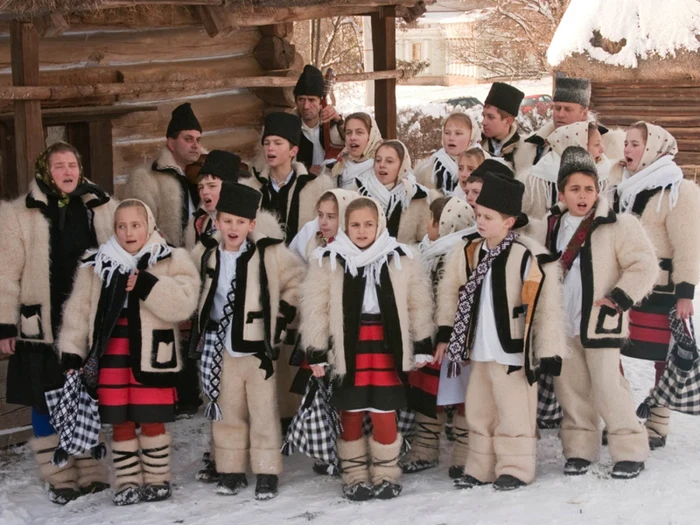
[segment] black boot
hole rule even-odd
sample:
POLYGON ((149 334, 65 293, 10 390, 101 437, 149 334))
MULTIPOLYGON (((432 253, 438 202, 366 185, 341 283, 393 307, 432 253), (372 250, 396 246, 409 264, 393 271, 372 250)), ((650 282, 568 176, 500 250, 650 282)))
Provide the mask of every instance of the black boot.
POLYGON ((216 470, 215 461, 211 460, 210 452, 204 452, 202 460, 203 464, 203 468, 196 473, 196 480, 200 481, 204 483, 214 483, 219 481, 219 475, 216 470))
POLYGON ((373 490, 373 497, 377 499, 392 499, 400 495, 402 490, 402 485, 385 480, 380 483, 381 484, 375 486, 373 490))
POLYGON ((479 480, 470 475, 466 474, 461 477, 454 480, 454 487, 460 489, 469 489, 474 487, 487 485, 488 483, 479 480))
POLYGON ((339 477, 338 469, 334 469, 334 473, 329 473, 329 469, 332 468, 330 464, 321 461, 317 461, 312 465, 312 470, 317 474, 326 476, 339 477))
POLYGON ((125 506, 139 503, 142 499, 142 495, 141 488, 137 486, 129 484, 124 486, 117 492, 113 496, 113 503, 118 506, 125 506))
POLYGON ((637 477, 645 467, 644 462, 621 461, 614 464, 611 476, 615 479, 631 479, 637 477))
POLYGON ((343 485, 342 490, 344 496, 351 501, 359 502, 371 500, 374 496, 374 488, 366 482, 360 482, 352 485, 343 485))
POLYGON ((517 489, 526 485, 527 484, 515 477, 510 475, 500 475, 496 480, 493 485, 495 490, 504 491, 509 491, 517 489))
POLYGON ((564 468, 564 475, 581 475, 586 474, 590 465, 590 461, 580 458, 570 458, 566 460, 564 468))
POLYGON ((48 492, 49 500, 53 503, 60 505, 64 505, 71 501, 75 500, 82 495, 80 491, 76 489, 72 488, 56 488, 50 485, 48 487, 48 492))
POLYGON ((665 447, 666 441, 666 437, 662 436, 650 436, 649 439, 649 446, 650 450, 654 450, 659 449, 665 447))
POLYGON ((164 481, 165 482, 147 484, 143 489, 142 493, 143 495, 143 501, 152 502, 162 501, 168 499, 172 496, 172 488, 170 482, 164 481))
POLYGON ((453 465, 449 467, 448 474, 451 479, 455 480, 461 478, 465 476, 464 467, 462 466, 457 465, 453 465))
POLYGON ((278 476, 271 474, 258 474, 255 491, 255 498, 258 500, 267 500, 275 498, 278 494, 278 476))
POLYGON ((218 481, 216 489, 216 493, 222 495, 235 495, 248 486, 247 479, 245 473, 217 473, 218 481))

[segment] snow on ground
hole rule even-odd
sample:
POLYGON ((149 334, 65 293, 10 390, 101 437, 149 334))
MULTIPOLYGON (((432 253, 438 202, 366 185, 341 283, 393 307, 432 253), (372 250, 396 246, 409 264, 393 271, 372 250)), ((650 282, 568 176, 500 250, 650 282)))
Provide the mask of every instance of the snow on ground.
MULTIPOLYGON (((237 496, 219 496, 213 493, 214 487, 195 481, 194 476, 200 465, 201 454, 209 444, 208 423, 201 416, 169 425, 174 437, 174 495, 169 501, 118 508, 112 504, 110 491, 82 498, 63 507, 50 503, 37 482, 32 458, 26 447, 0 453, 0 524, 5 525, 33 524, 90 525, 127 524, 150 525, 172 524, 203 525, 302 523, 365 525, 380 523, 387 525, 405 525, 414 519, 422 525, 461 524, 479 525, 496 524, 538 525, 549 524, 584 524, 687 525, 700 523, 700 418, 674 414, 672 418, 672 434, 665 449, 653 452, 647 463, 647 470, 636 480, 614 480, 610 478, 611 461, 605 447, 599 465, 583 477, 566 477, 562 474, 563 460, 556 431, 544 431, 538 446, 538 477, 532 485, 513 493, 500 493, 487 486, 464 491, 455 490, 447 476, 450 444, 444 440, 440 467, 404 478, 404 492, 398 499, 385 502, 351 503, 341 497, 339 480, 318 476, 311 471, 312 460, 298 454, 286 460, 278 499, 259 503, 253 499, 254 476, 249 476, 250 487, 237 496)), ((642 400, 653 379, 653 365, 648 362, 624 360, 625 370, 634 387, 636 401, 642 400)))

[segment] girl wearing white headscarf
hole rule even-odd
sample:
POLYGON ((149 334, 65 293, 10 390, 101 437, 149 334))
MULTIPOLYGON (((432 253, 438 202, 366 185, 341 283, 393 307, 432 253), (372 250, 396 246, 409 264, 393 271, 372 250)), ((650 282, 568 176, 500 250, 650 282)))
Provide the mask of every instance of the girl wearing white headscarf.
POLYGON ((372 173, 374 164, 374 156, 382 141, 381 133, 375 120, 366 113, 358 112, 348 116, 344 123, 345 137, 345 147, 341 153, 337 162, 331 170, 331 176, 337 188, 349 190, 357 190, 356 178, 372 173))

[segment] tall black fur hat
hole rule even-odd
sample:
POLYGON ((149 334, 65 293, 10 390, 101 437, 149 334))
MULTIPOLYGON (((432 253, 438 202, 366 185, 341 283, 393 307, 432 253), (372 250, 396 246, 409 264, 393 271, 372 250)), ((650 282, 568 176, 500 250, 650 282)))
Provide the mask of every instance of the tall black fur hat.
POLYGON ((499 212, 505 215, 516 217, 520 216, 522 209, 522 202, 525 188, 523 183, 517 180, 513 177, 497 173, 486 172, 483 177, 484 182, 480 193, 476 200, 476 204, 499 212))
POLYGON ((216 207, 217 211, 231 214, 240 217, 251 219, 255 219, 263 195, 258 191, 248 186, 233 182, 226 181, 222 183, 219 200, 216 207))
POLYGON ((221 150, 212 150, 207 155, 199 171, 199 176, 211 175, 225 181, 230 181, 235 182, 238 180, 241 161, 240 157, 236 154, 221 150))
POLYGON ((175 139, 180 131, 189 130, 196 130, 202 133, 202 128, 197 118, 192 110, 190 103, 183 103, 175 108, 172 112, 171 119, 168 125, 166 133, 166 137, 175 139))
POLYGON ((323 74, 319 69, 312 65, 306 65, 301 75, 300 76, 294 89, 294 96, 316 96, 320 98, 324 96, 324 90, 325 84, 323 74))
POLYGON ((279 136, 289 141, 292 146, 298 146, 300 142, 302 121, 298 116, 290 113, 282 112, 275 112, 267 115, 264 122, 264 130, 262 135, 261 142, 268 136, 279 136))
POLYGON ((486 99, 483 105, 491 105, 515 117, 518 116, 520 105, 524 97, 524 93, 515 87, 505 83, 499 82, 493 83, 486 99))
POLYGON ((591 90, 591 83, 589 79, 558 77, 555 80, 555 85, 553 99, 556 102, 561 102, 576 103, 586 107, 590 106, 591 90))

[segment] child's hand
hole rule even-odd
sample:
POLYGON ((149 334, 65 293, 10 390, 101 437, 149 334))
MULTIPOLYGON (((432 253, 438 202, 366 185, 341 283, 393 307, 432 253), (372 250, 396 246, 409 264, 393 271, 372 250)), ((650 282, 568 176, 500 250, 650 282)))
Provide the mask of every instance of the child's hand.
POLYGON ((127 281, 126 288, 126 292, 130 292, 134 289, 136 282, 138 278, 139 271, 135 269, 135 272, 129 276, 127 281))
POLYGON ((610 299, 606 297, 596 302, 595 301, 594 306, 598 307, 602 306, 606 306, 615 310, 618 310, 618 306, 610 299))
POLYGON ((694 310, 693 303, 692 299, 682 298, 677 300, 677 305, 676 318, 685 320, 694 315, 694 310))
POLYGON ((310 367, 314 377, 320 378, 325 376, 325 366, 323 365, 310 365, 310 367))
POLYGON ((448 345, 447 343, 438 343, 436 347, 433 362, 441 365, 448 345))
POLYGON ((13 355, 15 352, 15 347, 16 337, 8 337, 10 338, 0 339, 0 354, 9 355, 13 355))

